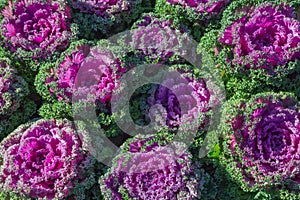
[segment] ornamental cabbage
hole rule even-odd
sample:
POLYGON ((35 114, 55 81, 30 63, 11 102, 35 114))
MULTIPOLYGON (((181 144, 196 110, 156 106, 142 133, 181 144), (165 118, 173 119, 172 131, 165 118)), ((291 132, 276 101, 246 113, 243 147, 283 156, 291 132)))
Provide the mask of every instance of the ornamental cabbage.
MULTIPOLYGON (((51 199, 56 198, 61 199, 71 194, 71 190, 76 186, 77 191, 80 184, 84 184, 86 178, 84 174, 93 166, 91 157, 83 150, 82 144, 73 124, 69 121, 65 120, 38 120, 38 121, 26 124, 19 127, 0 143, 0 151, 2 152, 0 156, 0 187, 2 191, 13 192, 19 194, 23 194, 29 197, 42 199, 41 198, 51 199)), ((92 174, 87 175, 92 177, 92 174)))
POLYGON ((58 100, 69 104, 72 102, 72 97, 75 91, 79 94, 87 93, 96 95, 96 99, 101 103, 105 103, 109 102, 113 90, 117 88, 118 84, 118 80, 123 72, 125 72, 125 68, 121 66, 124 64, 116 58, 115 59, 113 54, 107 51, 100 51, 96 46, 92 49, 82 41, 77 43, 75 48, 72 48, 62 56, 62 60, 55 64, 58 66, 52 66, 48 70, 46 65, 36 80, 36 85, 40 88, 44 84, 48 87, 48 92, 58 100), (40 78, 45 72, 47 73, 46 77, 40 78), (38 79, 42 79, 45 83, 40 83, 38 79), (90 82, 94 81, 93 84, 90 82))
POLYGON ((93 42, 89 42, 85 40, 79 40, 75 42, 72 42, 67 50, 60 54, 60 57, 55 60, 55 62, 43 62, 39 67, 39 71, 35 78, 34 84, 36 88, 37 93, 40 94, 44 101, 42 106, 39 110, 40 115, 45 118, 63 118, 67 117, 72 116, 72 89, 74 85, 74 81, 77 73, 84 58, 87 57, 90 51, 90 46, 93 45, 93 42))
MULTIPOLYGON (((72 102, 80 103, 78 104, 89 102, 95 104, 96 102, 97 116, 99 111, 111 116, 110 107, 110 99, 112 94, 119 86, 119 79, 125 70, 124 65, 115 55, 107 50, 99 50, 98 47, 90 47, 96 44, 85 40, 78 40, 80 41, 73 42, 67 50, 61 54, 60 58, 50 64, 50 62, 44 63, 41 67, 35 79, 35 84, 37 92, 41 95, 44 100, 42 107, 39 110, 39 114, 45 118, 66 118, 73 117, 74 113, 74 104, 72 102), (93 98, 87 98, 91 96, 93 98)), ((107 40, 100 40, 99 44, 101 47, 101 42, 105 43, 107 40)))
POLYGON ((88 100, 92 94, 92 100, 96 100, 103 104, 108 103, 110 101, 113 91, 117 89, 120 83, 119 80, 124 72, 126 72, 126 68, 124 67, 122 62, 111 52, 107 50, 100 48, 96 46, 90 52, 89 56, 85 58, 85 59, 81 65, 81 69, 78 73, 74 83, 75 85, 74 89, 75 89, 77 94, 76 99, 80 100, 80 98, 88 100))
POLYGON ((132 46, 139 51, 138 53, 140 57, 148 57, 152 60, 161 61, 166 61, 173 57, 175 53, 179 54, 180 47, 183 43, 182 39, 189 37, 187 34, 188 30, 184 27, 178 25, 169 19, 156 17, 154 13, 150 13, 144 15, 141 20, 138 21, 132 26, 133 42, 132 46))
POLYGON ((29 93, 27 84, 22 77, 21 77, 16 74, 16 70, 10 66, 9 67, 8 61, 3 60, 1 61, 0 59, 0 119, 6 117, 11 114, 19 108, 21 103, 22 103, 23 98, 29 93))
POLYGON ((184 149, 184 143, 174 143, 173 147, 168 147, 152 138, 142 138, 141 136, 137 136, 132 140, 127 141, 121 148, 121 153, 112 161, 112 166, 105 175, 100 178, 100 184, 104 199, 109 200, 113 199, 117 200, 128 199, 150 199, 154 200, 167 199, 189 199, 200 198, 201 192, 201 186, 203 186, 203 178, 193 173, 194 167, 192 164, 191 156, 188 152, 180 151, 184 149))
POLYGON ((48 1, 26 0, 20 0, 16 3, 9 2, 9 4, 2 12, 4 17, 2 25, 2 29, 4 37, 4 41, 9 47, 12 52, 17 52, 18 56, 28 58, 45 58, 53 54, 53 52, 59 52, 67 48, 69 44, 69 40, 72 35, 69 22, 70 16, 69 7, 62 4, 63 3, 48 1))
MULTIPOLYGON (((246 69, 265 69, 269 71, 280 65, 286 65, 289 61, 293 61, 300 57, 300 38, 299 34, 300 30, 300 24, 293 12, 293 8, 287 5, 282 4, 278 6, 267 5, 259 6, 248 13, 243 17, 242 17, 226 28, 219 39, 219 40, 223 45, 227 45, 233 48, 233 56, 232 63, 235 68, 240 67, 246 69)), ((228 62, 230 62, 231 58, 228 58, 228 62)))
MULTIPOLYGON (((62 56, 62 61, 52 68, 47 70, 47 76, 43 83, 48 87, 48 92, 56 97, 58 101, 65 101, 66 103, 70 103, 72 99, 73 89, 75 81, 76 76, 84 59, 87 57, 90 50, 89 46, 84 44, 80 44, 73 50, 67 54, 62 56)), ((41 73, 45 73, 43 69, 41 73)))
POLYGON ((225 107, 223 115, 223 121, 221 125, 222 131, 224 135, 224 153, 222 160, 231 176, 241 184, 243 189, 247 191, 253 191, 259 188, 267 188, 273 186, 277 186, 281 184, 285 184, 289 187, 300 183, 300 173, 299 162, 300 158, 299 149, 300 134, 299 136, 300 123, 299 119, 300 113, 300 105, 293 94, 286 93, 261 93, 252 97, 249 101, 245 100, 230 100, 225 107))
MULTIPOLYGON (((164 119, 159 123, 166 124, 170 128, 174 128, 183 125, 187 125, 196 121, 199 125, 192 130, 197 130, 200 125, 204 125, 205 115, 209 110, 210 93, 208 89, 204 80, 195 76, 191 75, 192 71, 182 73, 181 76, 177 77, 176 72, 170 74, 166 79, 155 91, 153 96, 149 98, 148 102, 152 106, 159 103, 166 112, 162 111, 164 119), (200 119, 201 123, 199 123, 200 119)), ((156 117, 155 120, 161 120, 155 116, 157 116, 157 111, 154 110, 154 113, 150 113, 151 117, 156 117)))
POLYGON ((29 91, 27 82, 20 76, 18 75, 17 70, 11 66, 15 66, 12 60, 8 59, 6 53, 2 54, 1 53, 0 64, 0 141, 9 133, 15 129, 16 127, 25 122, 35 113, 36 107, 35 103, 27 98, 29 91))

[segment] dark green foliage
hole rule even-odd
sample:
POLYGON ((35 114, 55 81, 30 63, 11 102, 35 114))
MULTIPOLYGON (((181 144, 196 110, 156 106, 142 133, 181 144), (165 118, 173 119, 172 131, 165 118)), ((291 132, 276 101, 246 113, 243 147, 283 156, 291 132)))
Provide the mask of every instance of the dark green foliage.
MULTIPOLYGON (((107 38, 115 34, 125 30, 126 28, 130 27, 133 21, 138 18, 138 17, 143 11, 142 4, 142 0, 138 0, 134 1, 132 0, 128 0, 131 4, 129 10, 124 11, 120 11, 113 14, 109 13, 110 11, 106 13, 109 16, 100 16, 94 13, 87 13, 81 12, 77 9, 72 9, 72 21, 77 25, 78 29, 78 34, 80 38, 90 39, 90 40, 107 38)), ((148 8, 153 5, 144 2, 145 6, 148 8)), ((72 8, 72 0, 69 3, 72 8)))
POLYGON ((31 95, 30 86, 21 76, 22 74, 16 69, 18 66, 14 60, 10 58, 9 53, 0 47, 0 61, 1 69, 0 67, 1 80, 6 82, 11 83, 8 90, 9 91, 3 90, 3 82, 1 82, 1 100, 5 99, 4 104, 1 108, 0 123, 0 141, 8 134, 21 124, 24 123, 30 119, 36 111, 36 104, 30 96, 31 95))
POLYGON ((36 104, 32 101, 28 99, 25 98, 22 103, 19 109, 10 115, 0 119, 0 141, 16 128, 18 126, 26 122, 31 119, 31 118, 34 114, 36 111, 36 104))
POLYGON ((187 7, 184 7, 180 5, 172 5, 166 2, 166 0, 156 0, 155 12, 162 16, 171 16, 172 19, 176 21, 176 20, 185 25, 191 30, 191 33, 195 40, 199 41, 203 34, 208 31, 220 27, 220 17, 222 14, 222 8, 221 12, 217 13, 210 13, 210 14, 206 12, 199 14, 195 12, 195 9, 187 7))
POLYGON ((254 198, 254 193, 248 193, 243 191, 239 186, 239 185, 234 182, 228 175, 226 171, 220 163, 216 168, 214 175, 214 178, 216 182, 217 186, 217 195, 216 199, 219 200, 233 200, 231 199, 238 200, 253 200, 254 198))

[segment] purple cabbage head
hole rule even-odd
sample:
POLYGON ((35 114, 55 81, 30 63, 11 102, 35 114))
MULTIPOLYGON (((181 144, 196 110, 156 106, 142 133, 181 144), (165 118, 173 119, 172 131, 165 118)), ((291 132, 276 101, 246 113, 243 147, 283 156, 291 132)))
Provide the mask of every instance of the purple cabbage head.
POLYGON ((92 96, 92 100, 97 100, 101 103, 107 103, 110 101, 113 91, 117 89, 120 83, 119 80, 123 73, 127 70, 123 67, 123 63, 112 53, 106 50, 95 47, 90 51, 90 55, 85 59, 81 66, 81 68, 75 80, 75 89, 77 90, 78 94, 77 98, 80 97, 88 99, 92 96))
MULTIPOLYGON (((80 68, 81 63, 83 62, 85 57, 83 53, 79 51, 74 51, 76 52, 72 52, 70 56, 65 56, 65 58, 63 62, 62 62, 57 70, 57 86, 59 90, 63 90, 64 91, 64 95, 67 99, 72 97, 72 91, 71 91, 74 86, 75 79, 78 71, 80 68)), ((64 98, 59 96, 58 99, 60 100, 64 98)))
POLYGON ((147 56, 154 60, 164 60, 168 59, 174 55, 176 51, 180 50, 180 45, 183 45, 180 39, 186 34, 188 30, 183 27, 180 28, 180 30, 175 28, 175 26, 172 20, 154 17, 153 14, 147 14, 139 21, 133 26, 133 40, 134 44, 132 45, 142 53, 142 56, 147 56))
POLYGON ((12 113, 18 109, 23 99, 28 93, 28 86, 24 79, 16 74, 16 70, 14 68, 10 67, 6 61, 1 61, 0 59, 0 116, 6 116, 12 113))
POLYGON ((195 119, 198 124, 200 119, 201 123, 193 130, 205 125, 205 113, 209 111, 210 92, 209 91, 204 80, 199 78, 192 77, 187 73, 182 73, 181 76, 176 76, 177 73, 173 73, 163 82, 163 84, 158 86, 154 93, 154 96, 149 98, 149 104, 152 106, 156 104, 163 106, 156 110, 150 110, 150 117, 154 117, 157 116, 157 112, 161 113, 164 119, 160 119, 156 117, 155 121, 156 120, 163 120, 159 123, 166 124, 170 128, 178 127, 182 125, 187 125, 194 122, 195 119))
POLYGON ((288 94, 278 93, 280 94, 264 93, 254 96, 250 101, 238 104, 235 102, 229 107, 225 113, 226 118, 225 120, 230 128, 226 129, 226 133, 225 151, 232 160, 225 159, 226 164, 232 167, 233 176, 237 176, 240 181, 244 184, 245 188, 254 188, 275 185, 291 179, 293 183, 300 184, 300 169, 299 165, 300 157, 300 151, 299 147, 300 137, 300 107, 298 102, 295 97, 288 94))
POLYGON ((198 180, 193 173, 193 168, 191 160, 191 156, 189 153, 180 151, 183 147, 184 143, 175 143, 173 147, 165 146, 156 142, 152 139, 143 139, 138 136, 132 141, 128 142, 122 146, 122 151, 113 161, 112 166, 106 174, 100 178, 100 184, 104 199, 109 200, 111 199, 120 200, 126 197, 132 199, 149 199, 153 200, 168 199, 193 199, 200 196, 199 186, 202 184, 202 179, 198 180))
POLYGON ((166 0, 168 3, 173 4, 178 4, 188 8, 193 8, 199 13, 217 13, 221 11, 224 7, 224 6, 230 2, 230 0, 190 0, 166 0))
POLYGON ((75 82, 75 79, 78 72, 82 63, 87 56, 90 50, 90 47, 86 45, 79 45, 77 48, 68 54, 63 56, 63 61, 59 64, 57 68, 50 70, 49 75, 47 76, 45 84, 50 86, 49 88, 49 92, 53 95, 55 95, 59 101, 65 101, 66 103, 70 103, 72 99, 73 90, 75 82), (55 83, 55 86, 52 84, 55 83))
POLYGON ((75 187, 75 182, 81 181, 83 172, 91 165, 91 158, 83 151, 82 144, 73 124, 69 121, 65 120, 39 120, 35 122, 23 125, 18 128, 0 143, 0 148, 1 152, 0 159, 0 188, 4 191, 11 191, 17 193, 21 193, 29 197, 51 199, 56 198, 61 199, 67 196, 72 188, 75 187))
POLYGON ((65 56, 63 61, 60 63, 59 67, 54 70, 52 77, 48 77, 46 80, 46 84, 50 84, 54 82, 57 84, 55 88, 50 87, 49 92, 56 95, 59 101, 64 101, 69 104, 72 100, 72 96, 76 90, 78 95, 83 95, 82 98, 86 98, 87 95, 94 95, 99 102, 106 103, 110 100, 113 90, 118 87, 118 80, 125 69, 121 67, 122 63, 110 53, 108 52, 101 51, 96 48, 92 50, 86 45, 81 45, 76 50, 65 56))
POLYGON ((285 65, 288 61, 293 61, 300 56, 300 38, 299 34, 300 28, 300 22, 296 18, 291 7, 287 5, 282 4, 279 6, 266 5, 258 7, 245 16, 239 19, 231 25, 227 27, 222 35, 219 39, 220 42, 233 48, 233 59, 232 63, 236 66, 241 66, 246 69, 250 68, 255 69, 263 68, 264 69, 272 69, 279 65, 285 65))
POLYGON ((21 51, 25 52, 33 58, 44 58, 52 54, 52 52, 59 51, 59 52, 67 48, 70 38, 72 34, 68 20, 71 18, 70 14, 69 7, 64 4, 58 2, 46 1, 45 2, 34 0, 18 0, 18 2, 13 4, 10 1, 8 6, 2 11, 4 17, 2 27, 5 42, 8 44, 12 52, 21 51))

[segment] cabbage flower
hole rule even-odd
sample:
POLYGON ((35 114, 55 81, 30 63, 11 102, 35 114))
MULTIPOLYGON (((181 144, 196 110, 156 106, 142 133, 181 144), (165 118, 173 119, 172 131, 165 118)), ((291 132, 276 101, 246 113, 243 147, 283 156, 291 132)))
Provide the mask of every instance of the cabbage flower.
MULTIPOLYGON (((22 194, 29 197, 41 199, 43 198, 50 199, 56 198, 61 199, 68 196, 75 187, 78 191, 79 184, 87 184, 83 181, 87 178, 84 174, 92 167, 92 160, 88 153, 84 151, 79 135, 76 131, 74 126, 69 120, 42 120, 44 119, 22 125, 14 131, 0 143, 0 149, 2 153, 0 157, 0 187, 2 191, 11 191, 18 194, 22 194)), ((89 176, 93 177, 90 171, 89 176)))
POLYGON ((261 93, 252 97, 249 101, 243 100, 231 100, 225 107, 223 115, 223 123, 221 124, 222 132, 225 138, 224 143, 224 151, 223 160, 225 165, 233 178, 242 184, 243 189, 250 191, 254 191, 258 188, 264 188, 281 185, 300 184, 299 173, 300 173, 299 162, 300 157, 299 152, 299 145, 300 137, 299 133, 300 123, 299 119, 300 113, 300 106, 294 95, 287 93, 261 93))
POLYGON ((15 3, 9 2, 9 4, 2 12, 4 18, 1 26, 4 37, 4 41, 8 46, 12 52, 16 52, 21 57, 37 59, 38 58, 44 59, 56 52, 60 52, 67 48, 69 44, 69 40, 72 36, 69 20, 71 16, 70 15, 69 7, 60 2, 29 0, 19 0, 15 3))
POLYGON ((101 190, 104 195, 105 200, 115 199, 116 200, 121 200, 125 198, 136 199, 150 199, 154 200, 167 199, 190 199, 199 198, 201 194, 201 187, 203 183, 202 177, 194 174, 194 168, 191 161, 191 155, 187 152, 180 150, 184 149, 184 143, 175 143, 174 146, 168 146, 160 143, 151 138, 141 138, 141 136, 136 136, 133 140, 127 141, 121 148, 121 152, 113 161, 112 166, 106 174, 100 178, 100 182, 101 190))
POLYGON ((300 38, 299 34, 300 30, 300 23, 293 12, 293 8, 287 5, 282 4, 278 6, 267 5, 259 6, 243 17, 242 17, 226 28, 219 39, 219 40, 223 45, 227 45, 233 49, 233 56, 232 63, 234 68, 241 67, 245 69, 265 69, 269 71, 276 69, 279 65, 284 66, 290 61, 295 61, 300 55, 300 38))

